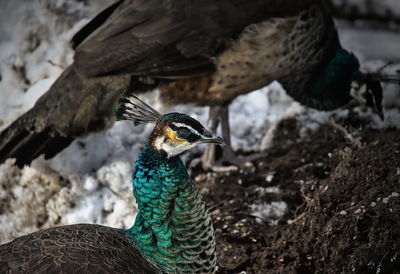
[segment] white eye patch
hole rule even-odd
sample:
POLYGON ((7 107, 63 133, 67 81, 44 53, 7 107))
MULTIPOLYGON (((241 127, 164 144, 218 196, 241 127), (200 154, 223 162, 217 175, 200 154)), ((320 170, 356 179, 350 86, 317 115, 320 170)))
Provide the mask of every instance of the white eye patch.
POLYGON ((190 126, 189 126, 186 124, 182 123, 178 123, 174 122, 174 123, 171 124, 175 126, 175 127, 182 128, 188 128, 186 129, 190 130, 190 132, 195 134, 198 135, 202 136, 203 135, 196 130, 190 126))
POLYGON ((154 146, 157 150, 161 151, 162 150, 166 152, 168 156, 168 158, 175 156, 197 145, 195 144, 187 144, 189 143, 182 144, 178 144, 172 141, 164 136, 160 136, 154 140, 154 146))

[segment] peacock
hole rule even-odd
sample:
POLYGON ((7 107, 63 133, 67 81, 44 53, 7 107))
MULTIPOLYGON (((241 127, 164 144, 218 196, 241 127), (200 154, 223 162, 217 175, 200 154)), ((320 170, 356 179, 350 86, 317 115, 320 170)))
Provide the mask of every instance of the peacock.
POLYGON ((125 230, 90 224, 81 224, 56 227, 26 235, 0 246, 0 273, 7 273, 211 273, 216 272, 216 254, 214 233, 211 219, 196 185, 189 176, 185 167, 178 155, 183 152, 203 143, 223 144, 223 139, 205 128, 196 120, 182 113, 170 113, 163 115, 133 95, 121 99, 116 109, 117 120, 133 120, 135 125, 154 122, 155 126, 142 152, 137 159, 133 172, 133 192, 138 205, 138 212, 133 226, 129 229, 125 230))
MULTIPOLYGON (((361 73, 357 57, 341 47, 334 23, 323 0, 201 0, 119 0, 101 12, 72 38, 72 46, 75 50, 74 61, 29 111, 20 117, 0 134, 0 164, 9 158, 15 158, 18 166, 26 165, 41 154, 48 160, 71 143, 73 139, 103 129, 112 123, 111 110, 123 91, 129 89, 138 94, 158 88, 163 102, 171 105, 189 103, 210 107, 209 128, 214 132, 220 121, 222 129, 222 136, 226 142, 225 153, 232 160, 228 118, 228 105, 236 97, 267 85, 277 79, 292 97, 303 105, 322 110, 332 110, 347 104, 351 99, 352 82, 363 88, 362 96, 370 107, 382 116, 382 89, 377 75, 361 73)), ((206 154, 203 162, 205 167, 212 166, 215 157, 211 147, 206 154)))

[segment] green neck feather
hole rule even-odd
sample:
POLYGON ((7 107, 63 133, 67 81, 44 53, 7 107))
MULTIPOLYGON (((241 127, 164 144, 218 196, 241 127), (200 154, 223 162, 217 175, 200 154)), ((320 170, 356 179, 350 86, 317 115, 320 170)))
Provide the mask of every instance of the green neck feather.
POLYGON ((351 98, 350 92, 351 88, 351 82, 360 76, 358 59, 352 54, 341 48, 339 48, 332 59, 322 68, 318 68, 311 78, 307 89, 300 100, 304 105, 323 110, 330 110, 338 108, 349 102, 351 98))
POLYGON ((215 272, 216 258, 214 234, 211 220, 196 186, 189 177, 185 167, 179 157, 167 158, 165 154, 155 151, 149 142, 137 161, 133 173, 133 183, 134 195, 138 204, 138 212, 134 226, 128 230, 127 234, 149 259, 157 264, 166 272, 215 272))

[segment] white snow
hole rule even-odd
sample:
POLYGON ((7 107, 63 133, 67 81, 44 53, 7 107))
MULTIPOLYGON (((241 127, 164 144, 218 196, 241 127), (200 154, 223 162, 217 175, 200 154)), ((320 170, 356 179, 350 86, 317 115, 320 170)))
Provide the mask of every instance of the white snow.
POLYGON ((251 215, 256 217, 256 221, 260 223, 265 222, 272 226, 273 225, 277 225, 280 219, 283 217, 287 210, 287 205, 285 202, 281 201, 274 201, 276 202, 266 203, 258 203, 252 204, 249 206, 251 210, 251 215))
POLYGON ((256 190, 258 192, 262 195, 267 194, 265 193, 270 193, 279 194, 281 192, 280 188, 276 186, 271 186, 273 187, 257 187, 256 190))
POLYGON ((373 12, 382 16, 386 16, 389 12, 394 15, 396 16, 400 16, 400 6, 398 0, 334 0, 332 1, 335 5, 340 7, 342 4, 346 4, 349 7, 356 7, 359 11, 360 13, 364 14, 368 12, 369 12, 368 7, 369 3, 373 8, 373 12))
POLYGON ((297 115, 304 112, 305 108, 291 98, 287 94, 280 84, 275 81, 265 88, 263 89, 268 89, 267 97, 268 101, 266 107, 267 105, 267 110, 266 114, 267 118, 263 128, 258 132, 266 132, 262 137, 259 149, 264 150, 270 148, 273 144, 273 138, 279 122, 283 120, 297 115))
MULTIPOLYGON (((0 165, 0 202, 6 210, 0 214, 0 243, 35 230, 52 226, 79 222, 96 223, 116 227, 127 228, 133 224, 136 211, 131 185, 131 169, 151 130, 151 125, 135 127, 130 122, 116 122, 112 128, 77 140, 61 153, 49 161, 41 159, 35 160, 31 168, 26 167, 20 170, 12 165, 12 160, 0 165)), ((72 60, 72 53, 68 43, 73 34, 87 22, 93 15, 112 2, 111 0, 96 1, 62 0, 18 1, 0 1, 0 131, 20 115, 32 107, 34 103, 48 88, 72 60)), ((233 147, 242 150, 258 150, 270 147, 277 122, 284 118, 296 115, 304 127, 301 134, 318 129, 319 125, 327 121, 333 113, 343 115, 347 114, 342 110, 331 112, 322 112, 305 109, 288 97, 278 83, 272 83, 270 86, 237 98, 230 107, 230 118, 233 147)), ((398 49, 400 38, 399 33, 365 30, 360 33, 344 23, 340 23, 342 43, 360 57, 365 69, 374 69, 382 65, 388 59, 400 60, 398 49), (376 38, 369 43, 371 35, 376 38)), ((386 121, 382 123, 374 117, 371 126, 375 128, 400 126, 400 103, 399 88, 392 86, 385 90, 385 108, 386 121)), ((260 202, 251 206, 252 214, 275 225, 286 210, 286 204, 282 202, 273 202, 269 204, 260 202)), ((208 110, 204 108, 180 105, 169 109, 156 101, 157 94, 153 93, 145 98, 161 112, 176 111, 187 113, 205 125, 207 121, 208 110)), ((259 191, 274 193, 280 191, 277 186, 259 191)))

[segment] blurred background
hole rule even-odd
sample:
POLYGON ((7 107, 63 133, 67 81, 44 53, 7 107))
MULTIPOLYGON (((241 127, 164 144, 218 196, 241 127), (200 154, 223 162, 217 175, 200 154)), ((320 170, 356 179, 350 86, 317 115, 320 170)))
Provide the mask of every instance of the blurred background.
MULTIPOLYGON (((0 244, 36 230, 59 225, 77 223, 95 223, 115 227, 127 228, 133 224, 136 210, 130 182, 130 173, 136 157, 141 150, 152 126, 136 127, 126 122, 118 122, 110 129, 79 139, 51 160, 36 159, 31 167, 16 168, 10 160, 0 166, 0 244)), ((73 52, 69 45, 70 38, 96 14, 115 1, 109 0, 0 0, 0 131, 6 127, 20 115, 32 107, 35 102, 51 85, 72 60, 73 52)), ((245 154, 271 148, 275 143, 275 132, 286 118, 296 122, 296 138, 303 138, 317 131, 332 120, 344 122, 352 111, 364 122, 361 127, 376 130, 398 129, 400 125, 400 94, 399 85, 384 85, 384 110, 386 118, 382 123, 377 116, 357 108, 323 112, 304 108, 289 98, 279 84, 275 82, 265 88, 237 98, 231 106, 230 119, 233 137, 233 147, 245 154)), ((375 71, 389 62, 395 64, 385 68, 385 73, 398 74, 400 58, 400 2, 396 0, 332 0, 331 3, 341 41, 345 48, 355 53, 360 61, 363 71, 375 71)), ((294 208, 302 202, 297 200, 295 205, 289 205, 285 199, 270 198, 282 188, 278 182, 272 183, 276 170, 270 168, 268 173, 263 173, 263 184, 256 197, 246 205, 248 212, 257 223, 267 226, 282 224, 281 218, 285 215, 284 223, 295 215, 294 208)), ((208 109, 181 105, 173 109, 188 113, 206 125, 208 109)), ((157 102, 157 92, 146 95, 155 108, 163 112, 172 110, 157 102)), ((199 181, 215 180, 215 175, 193 171, 199 181)), ((188 164, 199 155, 199 150, 183 155, 188 164)), ((206 185, 203 191, 206 195, 213 188, 206 185)), ((237 181, 233 184, 247 184, 242 181, 237 181)), ((298 162, 304 156, 298 154, 298 162)))

